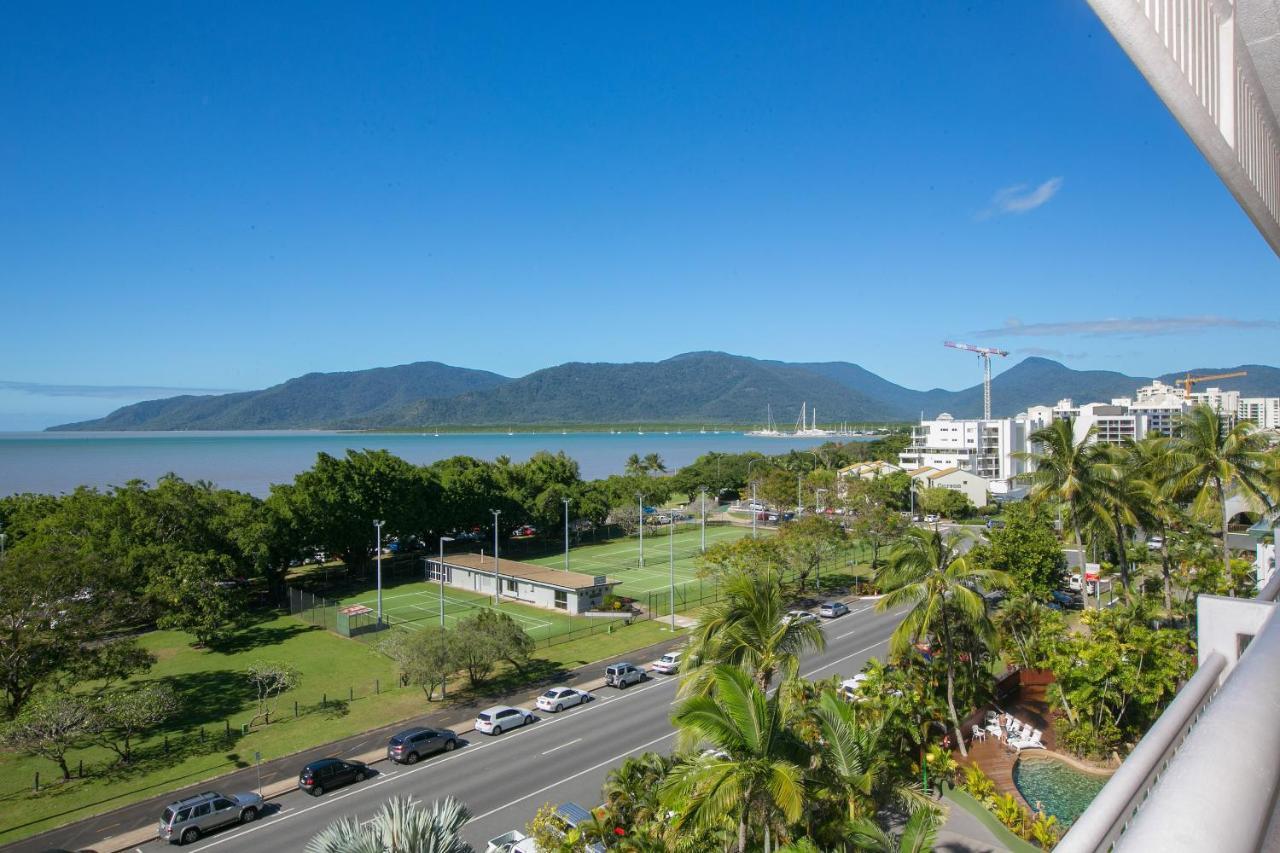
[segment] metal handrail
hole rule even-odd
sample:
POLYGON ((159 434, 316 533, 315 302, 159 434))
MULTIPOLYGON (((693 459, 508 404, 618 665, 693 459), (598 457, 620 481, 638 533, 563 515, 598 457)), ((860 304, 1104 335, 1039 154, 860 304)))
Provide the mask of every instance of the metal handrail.
POLYGON ((1101 790, 1084 813, 1078 818, 1056 848, 1057 853, 1090 853, 1109 850, 1130 822, 1175 753, 1212 699, 1227 661, 1222 654, 1214 652, 1207 658, 1101 790))

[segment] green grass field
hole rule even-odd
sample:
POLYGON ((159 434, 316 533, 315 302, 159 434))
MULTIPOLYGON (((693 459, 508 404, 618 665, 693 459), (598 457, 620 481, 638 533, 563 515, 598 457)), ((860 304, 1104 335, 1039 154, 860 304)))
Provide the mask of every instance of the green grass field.
MULTIPOLYGON (((668 590, 671 582, 671 552, 674 547, 674 572, 676 585, 697 581, 697 558, 701 552, 701 531, 696 521, 682 525, 673 535, 670 526, 659 527, 653 534, 646 530, 644 541, 644 567, 640 566, 640 537, 632 537, 603 544, 582 546, 570 550, 569 568, 574 571, 595 575, 605 575, 620 582, 613 593, 644 602, 649 593, 668 590)), ((722 525, 706 528, 706 540, 708 547, 721 542, 731 542, 751 535, 750 528, 722 525)), ((563 555, 533 559, 528 562, 555 568, 564 567, 563 555)), ((773 535, 772 531, 761 530, 759 536, 773 535)))

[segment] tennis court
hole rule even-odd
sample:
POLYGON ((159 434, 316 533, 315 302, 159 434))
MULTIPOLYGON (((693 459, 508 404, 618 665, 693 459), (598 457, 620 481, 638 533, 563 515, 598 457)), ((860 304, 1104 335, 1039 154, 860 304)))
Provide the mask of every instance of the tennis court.
MULTIPOLYGON (((669 590, 671 582, 671 550, 673 546, 675 583, 681 584, 697 580, 697 558, 701 553, 701 531, 698 521, 684 523, 672 534, 672 526, 662 526, 652 533, 646 531, 644 538, 644 567, 640 565, 640 537, 631 537, 602 544, 570 548, 569 570, 596 575, 602 574, 621 582, 613 589, 614 594, 644 601, 649 592, 669 590)), ((706 542, 708 547, 721 542, 731 542, 751 535, 750 528, 728 525, 706 527, 706 542)), ((564 558, 562 554, 526 560, 531 563, 556 568, 564 567, 564 558)), ((757 535, 770 537, 774 531, 761 529, 757 535)))
MULTIPOLYGON (((444 621, 447 628, 452 628, 461 620, 484 608, 495 609, 510 616, 535 640, 541 640, 570 631, 570 620, 567 614, 521 604, 504 599, 495 607, 490 596, 446 586, 444 590, 444 621)), ((401 584, 383 592, 383 613, 390 625, 411 629, 438 628, 440 624, 441 600, 439 583, 431 581, 422 581, 417 583, 401 584)), ((340 600, 338 605, 361 604, 377 609, 377 591, 367 591, 355 596, 340 600)))

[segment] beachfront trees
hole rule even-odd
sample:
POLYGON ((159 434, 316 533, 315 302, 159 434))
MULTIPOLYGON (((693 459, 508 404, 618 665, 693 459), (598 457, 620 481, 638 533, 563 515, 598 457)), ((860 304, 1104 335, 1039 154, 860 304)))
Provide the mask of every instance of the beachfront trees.
POLYGON ((783 524, 777 537, 778 550, 785 565, 796 579, 800 594, 805 593, 808 577, 816 572, 820 578, 823 562, 828 564, 847 546, 848 534, 839 524, 823 516, 807 515, 803 518, 783 524))
POLYGON ((943 535, 932 530, 913 527, 893 550, 887 566, 876 575, 877 584, 888 592, 876 605, 881 612, 908 605, 910 609, 891 637, 890 652, 899 657, 910 654, 915 644, 936 637, 940 645, 946 671, 946 699, 958 746, 962 754, 967 754, 955 704, 956 642, 962 622, 975 629, 989 628, 984 601, 977 590, 1008 586, 1009 578, 1004 572, 976 567, 963 553, 964 534, 943 535))
MULTIPOLYGON (((1031 502, 1038 505, 1048 502, 1055 502, 1066 505, 1077 554, 1083 555, 1082 529, 1087 508, 1097 489, 1094 465, 1098 462, 1098 445, 1092 444, 1093 427, 1076 442, 1073 423, 1070 419, 1055 419, 1051 424, 1032 433, 1028 440, 1034 450, 1015 454, 1016 457, 1030 463, 1033 469, 1032 473, 1019 477, 1032 483, 1031 502)), ((1088 584, 1082 584, 1082 594, 1087 608, 1089 600, 1088 584)))
POLYGON ((678 705, 671 718, 687 742, 705 742, 717 751, 673 767, 662 786, 664 803, 673 811, 672 829, 677 833, 687 826, 696 831, 715 827, 728 819, 735 823, 738 853, 747 851, 750 838, 763 839, 755 844, 766 849, 785 840, 788 827, 799 819, 805 804, 804 750, 790 733, 778 691, 770 695, 742 669, 731 665, 716 665, 709 676, 714 695, 689 696, 678 705))
POLYGON ((1223 575, 1231 575, 1230 552, 1227 534, 1230 512, 1228 499, 1237 493, 1255 507, 1271 507, 1276 496, 1275 457, 1268 457, 1266 437, 1251 423, 1243 421, 1230 425, 1207 405, 1197 405, 1181 418, 1177 435, 1172 441, 1170 447, 1173 490, 1191 494, 1191 512, 1205 521, 1215 516, 1220 524, 1223 575))
POLYGON ((340 818, 311 839, 305 849, 306 853, 470 853, 472 848, 461 838, 461 830, 472 815, 464 804, 450 797, 427 806, 415 802, 409 796, 396 796, 381 805, 370 819, 362 821, 355 816, 340 818))
POLYGON ((10 748, 48 759, 58 765, 64 780, 72 778, 65 755, 84 737, 91 714, 89 703, 79 696, 46 693, 25 707, 22 713, 4 730, 3 743, 10 748))
POLYGON ((768 690, 779 673, 785 678, 794 678, 801 654, 825 648, 825 635, 815 621, 786 619, 787 601, 776 573, 766 571, 744 572, 728 575, 721 580, 721 599, 704 609, 692 633, 686 654, 681 691, 687 694, 702 693, 714 688, 716 666, 723 665, 741 667, 752 675, 760 690, 768 690))

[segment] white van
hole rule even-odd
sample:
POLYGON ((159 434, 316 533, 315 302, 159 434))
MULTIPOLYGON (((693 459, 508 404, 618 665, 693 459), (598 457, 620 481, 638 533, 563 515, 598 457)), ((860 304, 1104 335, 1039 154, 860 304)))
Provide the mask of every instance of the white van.
POLYGON ((678 671, 682 652, 677 651, 664 654, 658 661, 653 664, 652 669, 657 672, 668 675, 674 674, 678 671))

